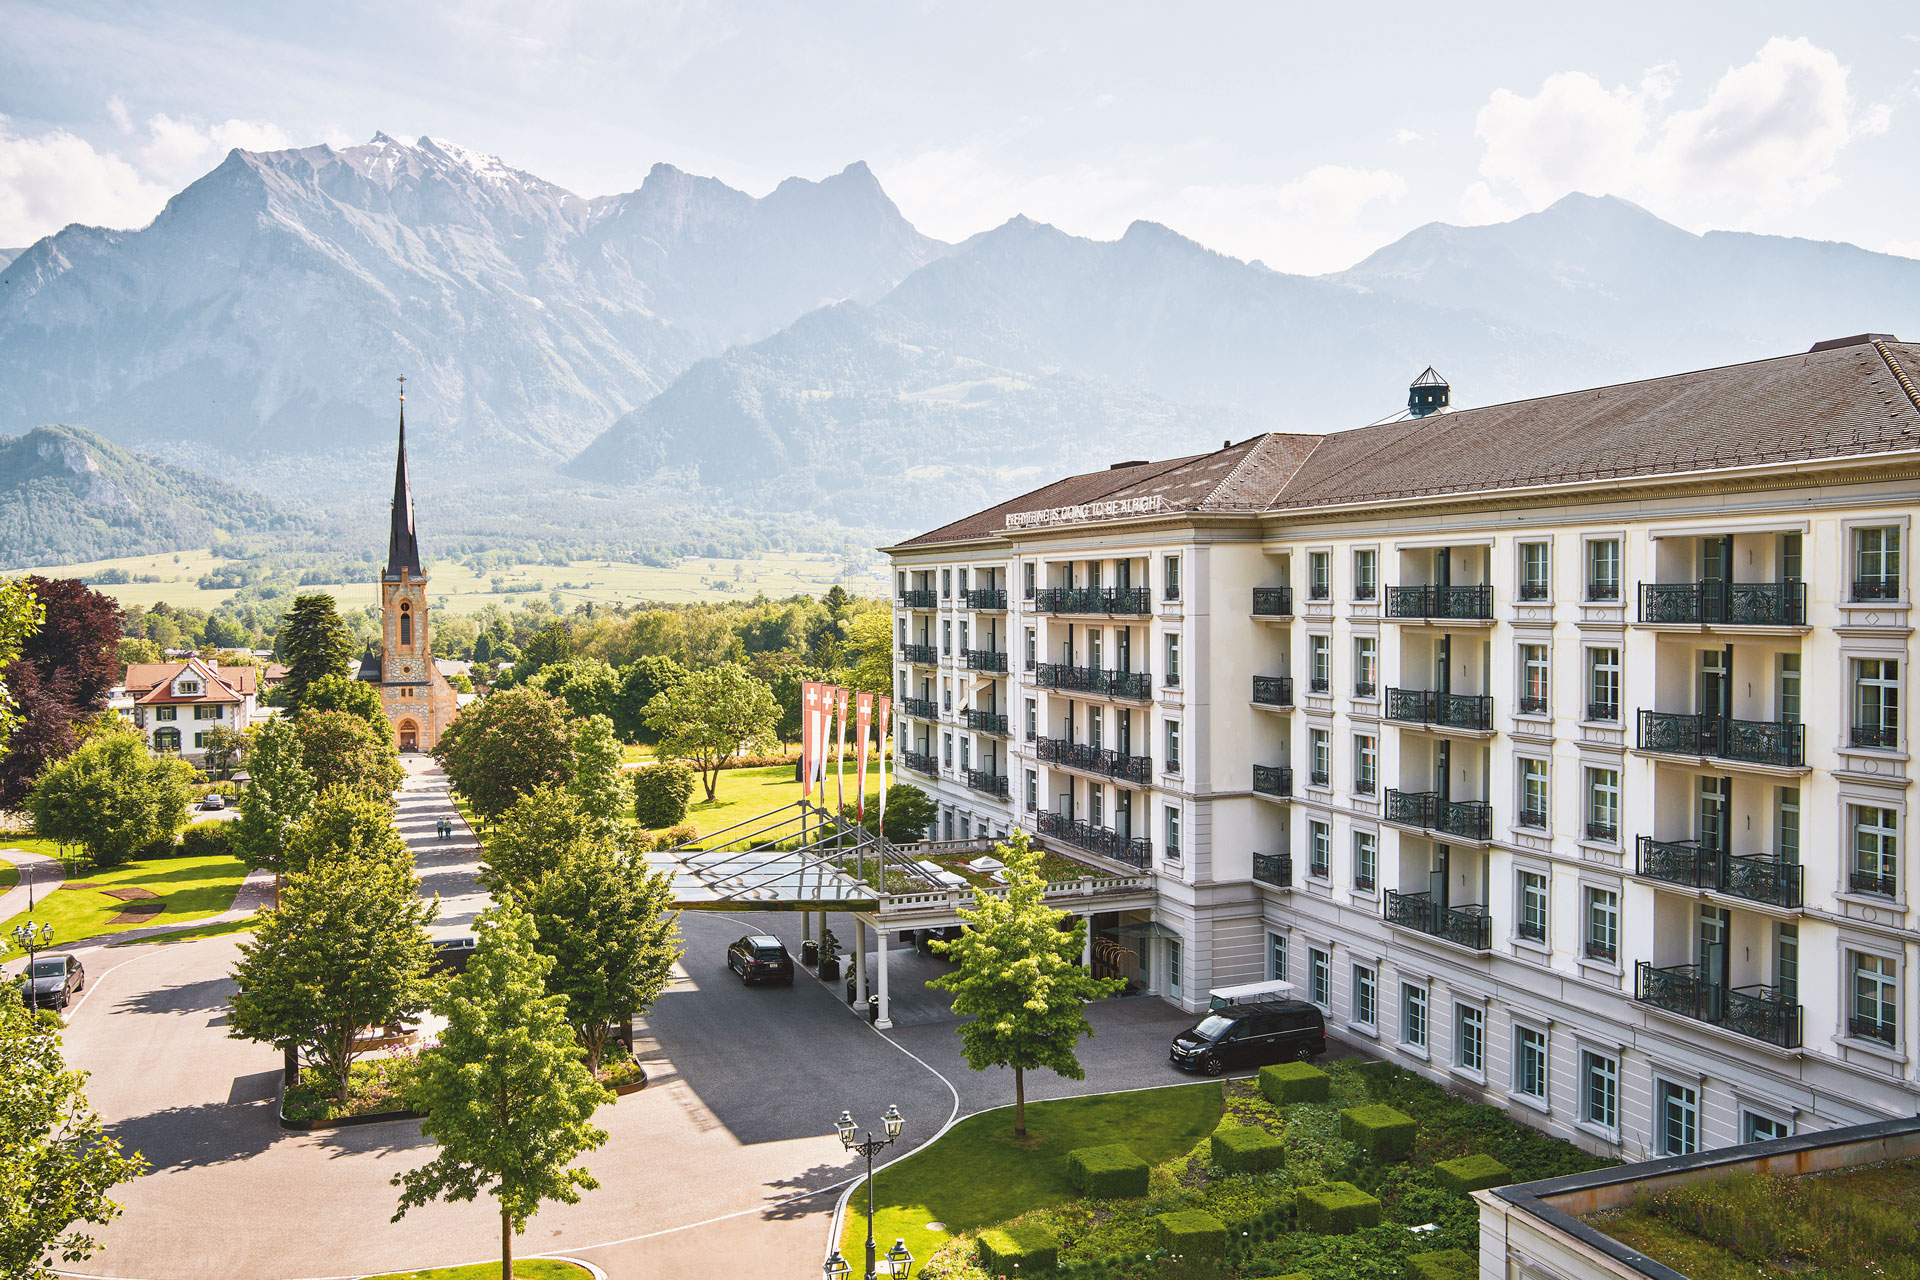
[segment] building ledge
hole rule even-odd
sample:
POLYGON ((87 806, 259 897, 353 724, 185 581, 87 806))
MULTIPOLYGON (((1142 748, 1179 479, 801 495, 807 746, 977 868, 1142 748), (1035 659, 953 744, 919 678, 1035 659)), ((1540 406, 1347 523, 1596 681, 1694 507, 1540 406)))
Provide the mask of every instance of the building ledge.
POLYGON ((1803 778, 1814 772, 1810 766, 1781 766, 1714 756, 1705 756, 1653 751, 1635 747, 1629 749, 1629 753, 1640 758, 1687 767, 1718 771, 1729 770, 1778 777, 1803 778))

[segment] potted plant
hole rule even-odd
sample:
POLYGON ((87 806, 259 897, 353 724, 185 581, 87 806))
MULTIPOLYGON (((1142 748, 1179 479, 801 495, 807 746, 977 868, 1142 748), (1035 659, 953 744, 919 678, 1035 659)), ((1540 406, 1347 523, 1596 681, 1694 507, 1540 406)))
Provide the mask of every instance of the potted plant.
POLYGON ((801 964, 806 967, 816 967, 819 957, 819 944, 817 940, 810 938, 803 940, 801 951, 801 964))
POLYGON ((839 955, 840 943, 830 928, 823 928, 818 948, 818 975, 824 981, 831 981, 837 979, 840 973, 839 955))

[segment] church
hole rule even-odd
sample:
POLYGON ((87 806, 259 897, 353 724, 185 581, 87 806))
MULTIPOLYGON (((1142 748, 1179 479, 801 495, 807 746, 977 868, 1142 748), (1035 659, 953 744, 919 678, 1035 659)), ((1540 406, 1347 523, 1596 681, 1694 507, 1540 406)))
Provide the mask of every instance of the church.
POLYGON ((401 752, 431 751, 457 711, 457 693, 436 666, 430 648, 430 607, 427 595, 428 578, 421 567, 405 440, 404 399, 401 395, 398 454, 391 512, 388 562, 381 579, 382 641, 378 658, 369 652, 359 670, 360 679, 376 684, 401 752))

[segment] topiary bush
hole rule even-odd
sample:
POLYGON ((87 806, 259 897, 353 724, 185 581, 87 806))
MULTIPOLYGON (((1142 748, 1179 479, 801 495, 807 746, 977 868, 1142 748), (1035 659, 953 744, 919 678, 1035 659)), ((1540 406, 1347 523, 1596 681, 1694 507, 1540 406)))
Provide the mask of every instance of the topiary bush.
POLYGON ((1480 1153, 1464 1157, 1436 1162, 1434 1166, 1434 1179, 1446 1190, 1463 1195, 1480 1190, 1507 1185, 1512 1179, 1511 1169, 1490 1155, 1480 1153))
POLYGON ((1308 1063, 1294 1062, 1261 1067, 1259 1074, 1259 1089, 1268 1101, 1279 1106, 1300 1102, 1326 1102, 1330 1095, 1331 1079, 1327 1073, 1308 1063))
POLYGON ((1298 1229, 1325 1235, 1347 1234, 1360 1229, 1379 1225, 1381 1218, 1381 1202, 1348 1182, 1331 1182, 1299 1191, 1295 1203, 1298 1229))
POLYGON ((695 786, 694 772, 686 765, 677 761, 666 761, 635 770, 633 783, 635 796, 634 809, 637 825, 645 830, 671 827, 684 821, 695 786))
POLYGON ((1052 1233, 1042 1226, 1016 1225, 986 1230, 978 1238, 979 1260, 981 1266, 989 1272, 1012 1271, 1017 1268, 1023 1274, 1055 1270, 1058 1265, 1058 1242, 1052 1233))
POLYGON ((1089 1197, 1100 1199, 1115 1199, 1139 1197, 1147 1195, 1150 1171, 1149 1164, 1123 1143, 1076 1149, 1067 1154, 1068 1183, 1089 1197))
POLYGON ((1478 1274, 1478 1259, 1464 1250, 1450 1249, 1414 1254, 1406 1259, 1403 1270, 1404 1280, 1473 1280, 1478 1274))
POLYGON ((1411 1154, 1417 1132, 1416 1122, 1404 1113, 1384 1104, 1374 1103, 1341 1111, 1341 1136, 1357 1146, 1375 1162, 1388 1163, 1404 1160, 1411 1154))
POLYGON ((1208 1258, 1225 1258, 1227 1251, 1227 1227, 1217 1218, 1203 1210, 1191 1209, 1162 1214, 1156 1220, 1156 1239, 1160 1247, 1179 1253, 1185 1259, 1208 1258))
POLYGON ((1282 1167, 1285 1162, 1287 1147, 1279 1138, 1259 1128, 1234 1124, 1221 1124, 1211 1137, 1211 1154, 1213 1163, 1231 1172, 1259 1172, 1282 1167))
POLYGON ((180 856, 192 857, 230 856, 232 852, 231 823, 223 821, 210 821, 189 825, 182 835, 177 850, 168 850, 180 856))

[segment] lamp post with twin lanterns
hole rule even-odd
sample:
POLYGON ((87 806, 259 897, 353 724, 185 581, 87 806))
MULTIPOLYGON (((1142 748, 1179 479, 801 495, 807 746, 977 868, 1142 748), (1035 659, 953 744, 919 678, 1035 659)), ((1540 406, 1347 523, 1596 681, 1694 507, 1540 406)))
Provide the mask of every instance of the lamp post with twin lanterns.
MULTIPOLYGON (((862 1137, 849 1111, 844 1111, 836 1123, 836 1129, 845 1149, 864 1157, 867 1167, 867 1235, 865 1245, 865 1268, 861 1280, 876 1280, 881 1275, 895 1280, 909 1280, 914 1259, 901 1238, 897 1238, 893 1247, 882 1257, 876 1259, 876 1244, 873 1233, 873 1161, 876 1154, 894 1143, 903 1128, 904 1121, 896 1106, 890 1105, 882 1118, 885 1136, 862 1137)), ((824 1280, 843 1280, 850 1275, 852 1269, 836 1248, 823 1265, 824 1280)))

